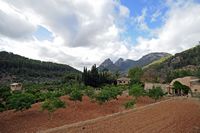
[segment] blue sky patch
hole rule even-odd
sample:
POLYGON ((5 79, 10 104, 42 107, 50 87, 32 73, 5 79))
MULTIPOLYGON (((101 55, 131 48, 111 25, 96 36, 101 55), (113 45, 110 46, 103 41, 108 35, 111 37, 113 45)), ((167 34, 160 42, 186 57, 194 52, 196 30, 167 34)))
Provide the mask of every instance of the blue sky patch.
POLYGON ((45 28, 44 27, 39 25, 37 28, 36 33, 35 31, 34 35, 37 39, 41 41, 46 40, 52 41, 53 39, 53 34, 45 28))

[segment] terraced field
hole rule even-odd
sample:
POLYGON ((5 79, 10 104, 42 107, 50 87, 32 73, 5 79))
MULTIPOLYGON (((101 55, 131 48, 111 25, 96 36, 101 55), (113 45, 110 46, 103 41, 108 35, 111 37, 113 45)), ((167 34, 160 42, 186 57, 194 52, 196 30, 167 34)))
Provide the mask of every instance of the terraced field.
POLYGON ((108 117, 82 123, 69 125, 45 131, 49 133, 51 132, 56 133, 62 133, 66 132, 73 133, 109 133, 113 132, 118 133, 131 133, 135 132, 140 133, 200 133, 200 101, 188 99, 174 99, 176 100, 171 100, 148 106, 139 108, 135 110, 124 113, 117 114, 113 116, 108 116, 108 117))

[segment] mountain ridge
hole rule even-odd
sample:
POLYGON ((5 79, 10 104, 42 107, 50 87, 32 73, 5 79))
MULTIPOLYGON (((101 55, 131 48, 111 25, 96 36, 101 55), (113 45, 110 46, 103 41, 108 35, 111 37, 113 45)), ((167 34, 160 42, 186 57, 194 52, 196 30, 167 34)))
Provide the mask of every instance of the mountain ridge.
POLYGON ((110 58, 108 58, 101 63, 98 68, 100 72, 105 70, 113 72, 118 71, 122 73, 127 73, 129 68, 136 67, 142 67, 151 63, 156 60, 161 59, 159 58, 165 57, 170 55, 169 53, 159 52, 153 52, 155 53, 150 53, 141 57, 140 59, 136 60, 126 59, 120 58, 115 62, 111 61, 110 58))

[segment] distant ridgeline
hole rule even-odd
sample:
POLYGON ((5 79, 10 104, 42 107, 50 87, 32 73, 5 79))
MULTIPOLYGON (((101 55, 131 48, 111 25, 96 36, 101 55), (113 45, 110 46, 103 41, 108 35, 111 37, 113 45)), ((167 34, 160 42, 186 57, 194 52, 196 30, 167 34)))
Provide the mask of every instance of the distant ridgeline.
POLYGON ((195 76, 200 77, 200 45, 199 45, 195 47, 187 50, 180 53, 175 54, 175 55, 161 60, 144 67, 144 73, 142 79, 144 81, 155 82, 159 82, 163 83, 170 82, 174 79, 176 78, 188 76, 195 76))
POLYGON ((29 59, 12 53, 10 53, 3 51, 4 52, 0 52, 0 84, 7 84, 13 81, 14 82, 33 82, 40 83, 47 82, 58 81, 62 80, 64 75, 73 74, 80 74, 81 72, 67 65, 54 63, 50 62, 44 62, 42 61, 29 59))
POLYGON ((117 71, 122 74, 127 74, 127 73, 130 68, 137 67, 143 67, 153 62, 154 61, 161 59, 161 58, 171 56, 170 54, 161 52, 162 53, 156 52, 158 53, 151 53, 144 56, 138 60, 135 61, 135 60, 128 59, 124 60, 123 58, 119 58, 114 64, 110 59, 107 59, 103 62, 102 62, 98 68, 100 71, 104 71, 117 72, 117 71))

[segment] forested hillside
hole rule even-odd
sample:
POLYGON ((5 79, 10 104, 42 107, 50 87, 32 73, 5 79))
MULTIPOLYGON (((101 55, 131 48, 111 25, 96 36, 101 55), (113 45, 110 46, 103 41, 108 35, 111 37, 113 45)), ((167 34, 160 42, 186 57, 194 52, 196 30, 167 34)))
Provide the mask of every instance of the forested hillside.
POLYGON ((142 80, 146 81, 155 82, 169 82, 175 78, 187 76, 200 76, 200 45, 180 53, 178 53, 171 57, 167 59, 162 62, 153 64, 145 68, 144 69, 144 73, 142 79, 142 80))
POLYGON ((29 59, 12 53, 4 52, 0 52, 0 83, 3 84, 13 81, 18 82, 41 82, 58 81, 62 79, 64 75, 66 75, 76 73, 80 73, 79 71, 67 65, 60 64, 48 62, 44 62, 42 61, 29 59))

